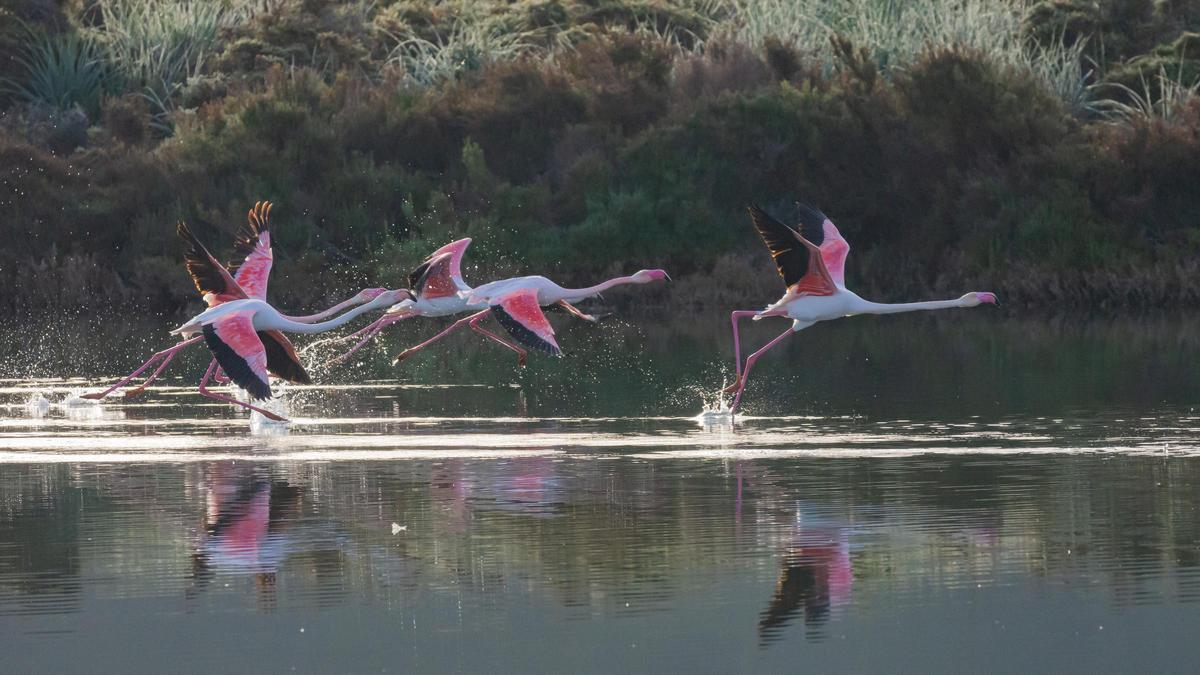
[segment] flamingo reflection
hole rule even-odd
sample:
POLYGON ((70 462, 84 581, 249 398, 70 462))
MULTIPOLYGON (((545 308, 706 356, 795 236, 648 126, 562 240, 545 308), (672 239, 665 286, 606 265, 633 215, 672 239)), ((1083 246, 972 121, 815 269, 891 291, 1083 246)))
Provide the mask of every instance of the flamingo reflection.
POLYGON ((301 489, 282 481, 273 481, 256 472, 248 474, 236 472, 230 463, 213 467, 209 483, 205 488, 206 510, 205 525, 193 556, 193 586, 188 595, 194 596, 206 587, 217 571, 253 575, 260 600, 267 608, 274 605, 274 593, 277 569, 292 551, 289 527, 299 513, 301 489))
POLYGON ((786 550, 773 595, 767 607, 761 614, 758 629, 760 646, 764 646, 780 638, 786 626, 802 613, 808 638, 820 638, 832 612, 849 601, 854 580, 849 551, 849 539, 847 529, 831 525, 801 528, 798 517, 791 543, 786 550))

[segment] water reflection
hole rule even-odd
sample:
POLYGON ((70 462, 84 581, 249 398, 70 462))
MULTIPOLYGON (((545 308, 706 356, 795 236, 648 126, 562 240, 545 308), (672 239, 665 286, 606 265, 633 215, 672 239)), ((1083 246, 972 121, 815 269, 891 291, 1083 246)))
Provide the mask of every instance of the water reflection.
MULTIPOLYGON (((830 459, 759 459, 748 461, 647 460, 619 454, 601 460, 571 454, 491 460, 453 459, 378 463, 233 462, 133 465, 19 465, 0 472, 0 628, 14 635, 105 634, 108 628, 94 620, 119 603, 145 613, 137 625, 152 640, 178 631, 172 616, 220 622, 240 613, 288 618, 352 643, 358 638, 338 623, 352 607, 404 632, 392 648, 403 662, 404 644, 518 629, 542 636, 550 653, 568 658, 570 626, 584 623, 600 637, 665 629, 701 635, 718 632, 711 645, 769 663, 795 642, 836 650, 881 621, 955 621, 964 602, 985 616, 1019 597, 1022 614, 1052 613, 1071 626, 1118 625, 1132 608, 1164 610, 1199 599, 1200 520, 1192 501, 1200 465, 1187 459, 1074 457, 830 459), (1062 592, 1075 598, 1063 616, 1062 592)), ((1169 633, 1174 618, 1141 612, 1136 618, 1169 633)))
POLYGON ((798 616, 802 616, 806 635, 810 640, 824 637, 823 627, 833 613, 850 601, 854 580, 850 556, 849 534, 846 528, 830 523, 806 525, 798 509, 790 543, 785 547, 781 567, 770 602, 761 615, 758 625, 759 643, 765 645, 780 639, 786 626, 798 616))
POLYGON ((273 608, 277 569, 298 545, 290 533, 300 510, 301 489, 279 480, 272 480, 270 475, 260 469, 241 467, 232 462, 221 462, 205 467, 205 479, 200 488, 205 500, 205 525, 192 557, 191 583, 188 589, 188 597, 193 597, 204 590, 218 573, 253 575, 261 607, 273 608))

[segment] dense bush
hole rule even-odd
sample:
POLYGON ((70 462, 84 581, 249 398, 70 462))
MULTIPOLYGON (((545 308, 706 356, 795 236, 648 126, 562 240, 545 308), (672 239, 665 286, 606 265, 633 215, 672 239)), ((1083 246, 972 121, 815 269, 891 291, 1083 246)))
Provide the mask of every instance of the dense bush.
MULTIPOLYGON (((834 218, 854 248, 848 280, 855 287, 884 300, 988 286, 1018 305, 1130 306, 1193 304, 1200 300, 1200 103, 1190 88, 1195 24, 1190 4, 1039 2, 1021 28, 1032 39, 1072 46, 1082 39, 1119 39, 1120 49, 1091 76, 1093 93, 1130 81, 1128 73, 1167 72, 1176 84, 1167 107, 1162 90, 1126 87, 1148 99, 1141 108, 1135 98, 1082 107, 1027 60, 991 53, 987 42, 920 46, 862 32, 880 25, 846 23, 871 39, 869 46, 840 36, 819 45, 799 45, 787 35, 748 37, 747 12, 772 3, 528 0, 518 3, 334 2, 331 0, 224 3, 213 36, 193 24, 187 48, 177 63, 151 62, 135 55, 146 42, 128 38, 104 66, 121 76, 94 100, 45 100, 36 93, 0 100, 0 281, 28 290, 5 297, 8 309, 95 306, 120 301, 176 312, 194 298, 180 264, 173 222, 184 217, 221 255, 254 200, 276 201, 276 260, 281 280, 271 292, 281 304, 307 306, 367 282, 394 285, 432 247, 458 236, 476 237, 470 276, 546 272, 570 284, 621 270, 666 266, 677 279, 675 302, 722 305, 766 302, 777 284, 743 209, 751 200, 787 216, 793 199, 813 201, 834 218), (157 88, 147 74, 170 69, 157 88)), ((19 14, 40 40, 93 40, 96 50, 113 55, 117 25, 99 3, 72 12, 33 11, 30 1, 19 14)), ((15 68, 5 54, 29 54, 33 39, 0 31, 0 68, 17 87, 29 93, 29 69, 15 68)))

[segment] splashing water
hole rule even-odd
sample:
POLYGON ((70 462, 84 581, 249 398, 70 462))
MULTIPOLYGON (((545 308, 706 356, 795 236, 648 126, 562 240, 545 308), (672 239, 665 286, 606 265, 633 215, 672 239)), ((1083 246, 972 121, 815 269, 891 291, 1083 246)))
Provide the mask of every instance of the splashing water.
POLYGON ((30 395, 25 404, 25 409, 29 412, 31 416, 40 417, 46 414, 51 407, 51 403, 42 393, 38 392, 30 395))

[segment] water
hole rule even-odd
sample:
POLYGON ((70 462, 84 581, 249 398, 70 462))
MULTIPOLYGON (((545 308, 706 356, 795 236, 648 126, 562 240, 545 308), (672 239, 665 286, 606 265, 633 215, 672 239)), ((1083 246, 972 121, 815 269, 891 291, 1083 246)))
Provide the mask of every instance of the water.
MULTIPOLYGON (((71 326, 0 334, 6 357, 0 389, 0 640, 8 672, 89 668, 110 671, 481 671, 1158 672, 1191 672, 1200 652, 1193 635, 1200 607, 1200 328, 1193 319, 1028 320, 961 314, 855 320, 810 329, 761 362, 737 427, 696 422, 704 397, 728 378, 726 321, 657 326, 651 318, 591 327, 555 319, 567 359, 532 358, 524 373, 504 351, 465 335, 392 370, 388 357, 433 326, 403 327, 346 369, 319 374, 320 386, 286 390, 291 425, 254 424, 242 413, 194 395, 204 351, 173 364, 168 379, 141 398, 92 404, 76 396, 166 343, 159 328, 71 326)), ((759 344, 779 331, 776 325, 749 328, 748 342, 759 344)))

